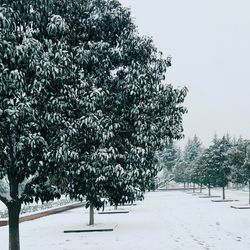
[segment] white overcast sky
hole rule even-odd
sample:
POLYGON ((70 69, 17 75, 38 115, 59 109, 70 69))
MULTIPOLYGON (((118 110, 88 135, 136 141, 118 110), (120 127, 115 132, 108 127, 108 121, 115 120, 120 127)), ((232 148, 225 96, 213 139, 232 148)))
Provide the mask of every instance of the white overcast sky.
POLYGON ((196 134, 207 147, 216 132, 219 137, 228 132, 232 136, 241 136, 246 139, 250 139, 250 0, 119 0, 123 5, 131 8, 131 12, 140 34, 152 37, 157 48, 164 53, 165 57, 172 55, 172 67, 168 69, 166 77, 167 81, 175 86, 187 86, 189 90, 188 96, 185 103, 189 111, 184 120, 184 131, 186 139, 196 134))

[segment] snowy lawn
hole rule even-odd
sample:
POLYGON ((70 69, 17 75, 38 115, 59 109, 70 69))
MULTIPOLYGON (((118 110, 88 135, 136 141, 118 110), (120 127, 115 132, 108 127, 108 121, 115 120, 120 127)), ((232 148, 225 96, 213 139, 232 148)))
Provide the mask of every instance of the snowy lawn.
MULTIPOLYGON (((105 232, 64 234, 63 231, 69 229, 78 228, 87 223, 88 217, 86 212, 83 208, 72 210, 59 214, 46 217, 33 221, 25 222, 20 224, 21 236, 21 250, 28 250, 107 250, 115 249, 120 250, 198 250, 202 249, 213 250, 250 250, 250 236, 249 232, 250 224, 250 210, 239 210, 230 208, 231 203, 215 203, 208 199, 202 199, 194 195, 179 191, 172 191, 170 192, 154 192, 146 194, 145 200, 141 202, 137 202, 137 206, 132 206, 129 214, 122 214, 104 215, 96 214, 95 218, 97 224, 118 225, 113 232, 105 232)), ((0 250, 8 250, 8 227, 2 227, 0 230, 0 250)), ((246 203, 248 194, 241 192, 227 191, 228 197, 240 199, 239 203, 246 203)), ((215 190, 212 194, 220 194, 220 190, 215 190)))

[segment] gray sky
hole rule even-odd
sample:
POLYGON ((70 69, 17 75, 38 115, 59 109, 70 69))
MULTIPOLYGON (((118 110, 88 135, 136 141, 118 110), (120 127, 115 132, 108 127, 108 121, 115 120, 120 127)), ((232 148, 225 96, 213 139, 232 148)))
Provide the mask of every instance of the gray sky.
POLYGON ((131 8, 132 15, 141 35, 147 35, 152 37, 157 48, 163 52, 165 56, 171 55, 173 63, 166 76, 167 81, 175 86, 187 86, 189 91, 186 103, 189 112, 184 119, 185 140, 195 134, 202 140, 205 145, 209 145, 215 133, 220 136, 228 132, 232 136, 241 136, 246 139, 250 139, 250 13, 250 0, 119 0, 123 5, 131 8))

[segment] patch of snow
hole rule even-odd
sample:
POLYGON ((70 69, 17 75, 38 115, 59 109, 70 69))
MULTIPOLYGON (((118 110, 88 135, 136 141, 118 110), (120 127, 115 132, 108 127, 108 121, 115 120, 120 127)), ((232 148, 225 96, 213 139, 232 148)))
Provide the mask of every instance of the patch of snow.
POLYGON ((7 201, 11 201, 12 197, 11 199, 10 192, 9 181, 7 177, 8 176, 4 176, 1 180, 0 178, 0 197, 1 197, 7 200, 7 201))

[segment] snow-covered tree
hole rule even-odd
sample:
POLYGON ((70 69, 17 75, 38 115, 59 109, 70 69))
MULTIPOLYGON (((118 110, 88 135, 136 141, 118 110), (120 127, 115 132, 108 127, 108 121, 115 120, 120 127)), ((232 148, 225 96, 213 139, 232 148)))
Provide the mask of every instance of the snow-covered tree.
POLYGON ((193 135, 195 136, 191 139, 189 138, 187 143, 184 149, 183 156, 184 159, 188 164, 196 160, 200 155, 202 151, 202 144, 200 140, 197 136, 198 135, 193 135))
POLYGON ((246 156, 247 151, 247 147, 249 143, 248 141, 245 141, 241 139, 239 139, 239 140, 235 142, 231 148, 230 147, 227 153, 229 163, 231 167, 231 178, 230 178, 233 183, 243 184, 244 182, 244 175, 242 165, 243 167, 246 156))
POLYGON ((181 154, 180 149, 176 147, 176 145, 172 142, 166 146, 166 147, 162 153, 162 159, 164 166, 168 171, 172 172, 175 166, 180 159, 181 158, 181 154))
MULTIPOLYGON (((85 103, 89 103, 87 107, 78 111, 75 115, 76 119, 80 120, 83 126, 78 128, 78 132, 72 136, 70 142, 77 152, 78 160, 72 164, 67 175, 69 181, 66 192, 72 197, 80 199, 86 198, 93 215, 93 207, 98 208, 102 206, 102 198, 107 197, 111 203, 116 204, 134 201, 137 197, 141 197, 143 192, 149 188, 158 170, 155 157, 155 152, 163 149, 164 145, 172 139, 178 139, 182 137, 182 116, 186 111, 182 104, 186 95, 186 89, 176 89, 162 82, 165 77, 166 68, 171 64, 170 59, 165 60, 154 46, 150 38, 139 36, 131 20, 129 11, 121 6, 117 1, 92 1, 90 15, 83 18, 83 22, 78 24, 79 28, 86 29, 86 25, 94 19, 95 28, 88 39, 75 48, 79 57, 78 67, 81 67, 84 82, 87 90, 86 99, 79 97, 85 103), (92 94, 87 87, 95 90, 92 94)), ((92 215, 89 224, 94 223, 92 215)))
POLYGON ((246 156, 243 166, 242 166, 244 174, 244 183, 248 183, 249 191, 249 205, 250 203, 250 145, 248 145, 247 148, 246 156))
POLYGON ((248 140, 244 140, 240 138, 235 144, 235 145, 228 150, 228 155, 229 163, 231 167, 232 171, 231 172, 231 181, 235 183, 242 184, 248 184, 249 188, 249 205, 250 203, 250 143, 248 140))
POLYGON ((211 165, 209 165, 211 157, 211 147, 208 148, 203 150, 202 154, 194 161, 192 168, 192 181, 193 181, 201 186, 203 185, 207 186, 208 190, 208 195, 211 196, 211 188, 215 185, 213 171, 214 171, 211 165))
MULTIPOLYGON (((140 54, 141 50, 131 43, 130 30, 134 30, 134 25, 130 22, 128 28, 126 19, 130 19, 129 12, 120 8, 120 4, 116 1, 97 1, 88 0, 84 1, 62 0, 0 0, 0 7, 0 132, 0 152, 1 156, 0 171, 0 198, 6 205, 9 211, 9 222, 10 250, 20 250, 18 220, 20 209, 22 203, 40 199, 44 201, 60 196, 56 188, 51 186, 49 180, 49 176, 58 176, 66 181, 71 170, 70 166, 81 165, 86 174, 98 173, 98 169, 90 164, 93 160, 97 164, 95 158, 99 160, 102 154, 104 158, 113 147, 108 148, 103 143, 113 137, 112 128, 118 129, 111 113, 108 117, 109 107, 115 107, 117 98, 101 87, 111 83, 108 78, 116 78, 112 85, 119 92, 119 79, 126 70, 132 69, 125 63, 130 54, 125 54, 122 61, 116 62, 124 52, 119 49, 119 42, 123 43, 123 39, 118 39, 121 35, 124 39, 128 35, 123 47, 130 46, 135 49, 130 53, 138 52, 137 56, 143 60, 144 55, 140 54), (104 94, 108 101, 102 103, 104 94), (106 38, 102 40, 104 34, 106 38)), ((158 67, 164 66, 155 62, 152 72, 158 67)), ((132 91, 128 83, 127 92, 132 91)))
POLYGON ((202 176, 203 182, 205 185, 209 185, 209 187, 213 186, 222 187, 223 191, 223 199, 225 199, 225 188, 228 183, 230 179, 231 168, 228 159, 227 153, 231 146, 231 144, 230 140, 228 136, 224 136, 221 138, 217 138, 213 143, 203 154, 200 160, 201 166, 202 176))
POLYGON ((49 12, 46 6, 40 1, 7 1, 1 0, 0 5, 0 115, 0 200, 7 206, 9 215, 9 250, 20 250, 19 235, 19 214, 22 203, 41 200, 46 201, 60 196, 56 188, 49 185, 48 176, 54 174, 61 167, 58 163, 64 154, 60 145, 63 140, 64 130, 68 125, 66 118, 66 111, 74 94, 69 89, 74 83, 74 71, 71 67, 71 55, 68 51, 64 36, 69 27, 65 20, 54 12, 49 12))
POLYGON ((178 148, 177 147, 174 142, 170 142, 164 149, 162 152, 158 152, 157 157, 157 163, 158 161, 160 171, 157 176, 158 176, 158 184, 166 184, 173 179, 173 172, 175 168, 175 167, 181 159, 181 150, 178 148))
POLYGON ((69 0, 0 0, 0 15, 0 131, 0 152, 1 156, 0 171, 0 199, 8 206, 9 214, 10 250, 20 250, 18 221, 21 203, 40 199, 44 201, 60 196, 55 187, 49 186, 49 176, 59 176, 58 180, 65 180, 64 189, 72 196, 79 198, 86 197, 90 205, 100 207, 100 197, 105 196, 115 203, 133 200, 149 187, 152 179, 158 170, 155 166, 155 151, 162 149, 170 139, 178 139, 182 137, 182 116, 186 111, 182 104, 186 95, 186 89, 175 89, 170 85, 163 84, 166 68, 171 65, 171 60, 164 60, 153 45, 152 40, 138 35, 128 10, 121 7, 118 1, 90 0, 81 1, 69 0))
POLYGON ((178 183, 182 183, 184 184, 184 188, 186 187, 186 183, 190 180, 189 179, 187 175, 187 170, 188 166, 186 162, 187 161, 180 160, 175 166, 173 173, 173 180, 178 183))
POLYGON ((198 181, 197 171, 194 171, 195 163, 199 156, 201 155, 202 151, 202 144, 200 140, 197 136, 198 135, 193 135, 195 136, 191 139, 189 138, 187 143, 184 149, 183 154, 183 159, 186 163, 187 164, 187 168, 185 170, 185 177, 187 182, 190 183, 192 182, 193 184, 194 189, 195 187, 195 183, 199 182, 198 181))

